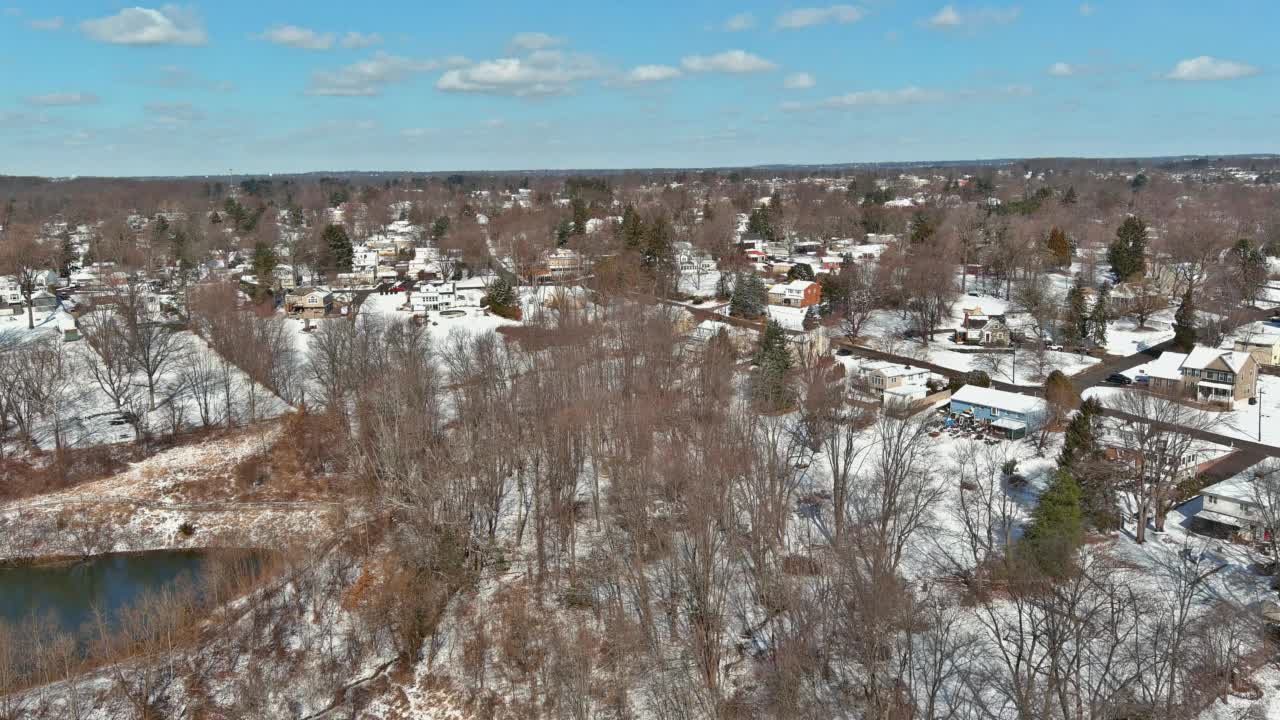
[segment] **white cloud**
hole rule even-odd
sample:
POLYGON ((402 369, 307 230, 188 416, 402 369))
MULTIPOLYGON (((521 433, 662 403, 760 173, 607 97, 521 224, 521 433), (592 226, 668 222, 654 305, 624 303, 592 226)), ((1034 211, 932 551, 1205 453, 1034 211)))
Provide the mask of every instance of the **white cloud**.
POLYGON ((451 58, 443 61, 433 60, 419 60, 378 52, 372 58, 331 71, 322 71, 314 74, 307 92, 312 95, 348 97, 358 97, 377 96, 386 85, 403 81, 415 74, 431 71, 467 62, 462 58, 451 58))
POLYGON ((124 9, 114 15, 82 22, 80 27, 85 34, 98 41, 111 44, 142 46, 165 45, 205 45, 208 39, 203 23, 192 10, 175 5, 166 5, 158 9, 135 7, 124 9))
POLYGON ((629 84, 640 84, 665 81, 681 77, 683 73, 679 68, 665 65, 642 65, 634 68, 625 74, 623 81, 629 84))
POLYGON ((695 55, 683 57, 681 63, 684 69, 690 72, 715 72, 737 74, 771 71, 777 68, 776 64, 760 57, 742 50, 731 50, 708 56, 695 55))
POLYGON ((1047 71, 1049 75, 1057 77, 1069 77, 1079 72, 1079 68, 1070 64, 1063 62, 1055 62, 1049 67, 1047 71))
POLYGON ((152 127, 159 127, 169 129, 184 127, 191 125, 204 118, 204 113, 189 103, 180 102, 178 103, 150 103, 143 106, 152 127))
POLYGON ((341 42, 341 47, 349 49, 358 49, 365 48, 380 44, 383 40, 381 35, 377 33, 364 33, 353 31, 349 31, 343 35, 341 42))
POLYGON ((1243 63, 1215 58, 1208 56, 1200 56, 1178 62, 1172 70, 1165 75, 1165 79, 1184 81, 1210 81, 1235 79, 1257 75, 1261 73, 1261 68, 1243 63))
POLYGON ((417 127, 413 128, 406 128, 401 131, 401 136, 412 139, 419 139, 435 133, 437 129, 425 127, 417 127))
POLYGON ((756 17, 751 12, 743 12, 735 15, 727 19, 723 26, 724 31, 735 32, 744 31, 755 27, 757 23, 756 17))
POLYGON ((812 75, 806 72, 799 72, 788 75, 784 80, 783 85, 785 89, 807 89, 815 86, 816 82, 812 75))
POLYGON ((966 10, 957 9, 954 5, 948 4, 922 23, 927 27, 943 30, 953 30, 963 28, 977 29, 983 26, 1007 24, 1013 22, 1020 16, 1021 10, 1017 6, 1006 8, 985 7, 966 10))
POLYGON ((321 33, 307 28, 291 25, 283 25, 274 27, 258 36, 262 40, 275 44, 299 49, 314 50, 330 50, 335 44, 335 35, 331 32, 321 33))
POLYGON ((872 90, 855 92, 830 97, 815 103, 786 102, 781 105, 781 110, 793 112, 827 109, 852 109, 916 105, 951 101, 1023 96, 1030 95, 1033 89, 1024 85, 1010 85, 1001 87, 983 89, 950 91, 912 86, 894 90, 872 90))
POLYGON ((44 19, 33 19, 27 24, 33 29, 47 31, 56 31, 62 29, 64 25, 64 20, 61 16, 44 19))
POLYGON ((99 102, 99 97, 91 93, 75 92, 67 92, 65 93, 53 93, 28 97, 25 101, 30 105, 47 107, 54 106, 70 106, 95 104, 99 102))
POLYGON ((839 4, 826 7, 814 8, 799 8, 783 13, 776 19, 775 26, 781 29, 798 29, 830 23, 845 24, 856 22, 862 19, 864 14, 860 8, 849 5, 839 4))
POLYGON ((1089 3, 1086 2, 1079 5, 1079 13, 1084 16, 1090 16, 1094 14, 1096 8, 1089 3))
POLYGON ((576 82, 601 76, 603 69, 592 56, 562 53, 556 50, 540 50, 523 57, 509 57, 478 62, 468 66, 447 71, 437 80, 436 87, 440 91, 525 97, 569 94, 573 91, 576 82))
POLYGON ((563 38, 540 32, 521 32, 513 36, 509 46, 516 51, 537 51, 557 47, 563 44, 563 38))

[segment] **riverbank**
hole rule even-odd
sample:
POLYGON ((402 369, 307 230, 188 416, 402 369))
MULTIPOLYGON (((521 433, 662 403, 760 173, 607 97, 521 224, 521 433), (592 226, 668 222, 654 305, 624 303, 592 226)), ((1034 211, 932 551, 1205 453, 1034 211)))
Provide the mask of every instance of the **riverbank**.
POLYGON ((0 504, 0 563, 51 563, 107 554, 175 550, 278 548, 330 536, 349 521, 349 514, 343 503, 327 493, 292 484, 285 488, 258 479, 270 474, 272 457, 285 431, 281 420, 232 431, 198 445, 175 447, 136 463, 110 477, 61 491, 0 504))

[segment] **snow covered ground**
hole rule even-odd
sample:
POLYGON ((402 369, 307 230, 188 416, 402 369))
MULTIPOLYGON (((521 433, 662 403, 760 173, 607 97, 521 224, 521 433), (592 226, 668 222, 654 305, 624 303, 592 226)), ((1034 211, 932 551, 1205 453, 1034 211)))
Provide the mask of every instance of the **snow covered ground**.
MULTIPOLYGON (((1265 444, 1280 448, 1280 377, 1259 374, 1258 383, 1260 402, 1253 406, 1242 400, 1230 411, 1218 413, 1219 421, 1211 431, 1227 436, 1265 444)), ((1100 386, 1087 389, 1083 396, 1098 398, 1105 403, 1107 398, 1126 392, 1142 392, 1140 389, 1109 386, 1100 386)), ((1149 364, 1145 364, 1124 372, 1126 376, 1137 379, 1144 375, 1149 364)))

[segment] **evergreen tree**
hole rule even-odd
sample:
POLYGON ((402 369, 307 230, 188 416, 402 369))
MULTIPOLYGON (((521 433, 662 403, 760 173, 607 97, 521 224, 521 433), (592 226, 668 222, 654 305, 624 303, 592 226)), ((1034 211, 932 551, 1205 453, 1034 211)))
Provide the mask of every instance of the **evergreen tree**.
POLYGON ((665 216, 659 216, 645 228, 642 249, 642 264, 649 272, 665 277, 669 275, 674 268, 674 250, 672 237, 673 233, 670 224, 665 216))
POLYGON ((796 280, 815 281, 815 275, 810 265, 806 263, 796 263, 789 269, 786 277, 788 281, 796 280))
POLYGON ((585 201, 581 198, 575 197, 572 201, 572 224, 573 222, 572 234, 576 236, 581 236, 586 234, 586 224, 589 218, 588 207, 585 201))
POLYGON ((818 314, 814 306, 811 306, 806 309, 806 313, 803 322, 803 329, 807 331, 812 330, 818 326, 819 322, 818 314))
POLYGON ((1087 336, 1088 308, 1083 288, 1078 279, 1068 293, 1067 298, 1066 316, 1063 321, 1062 330, 1062 338, 1067 345, 1077 347, 1083 344, 1087 336))
POLYGON ((634 250, 639 250, 646 234, 643 220, 632 205, 627 205, 624 210, 619 230, 619 234, 625 247, 634 250))
POLYGON ((1102 454, 1098 443, 1099 421, 1103 407, 1095 397, 1084 400, 1068 424, 1064 434, 1064 445, 1058 459, 1058 466, 1070 469, 1077 461, 1095 459, 1102 454))
POLYGON ((352 244, 345 228, 339 224, 329 224, 322 233, 322 239, 327 255, 327 266, 337 272, 351 272, 354 255, 352 244))
POLYGON ((430 236, 433 241, 438 242, 448 232, 450 225, 450 219, 446 216, 440 216, 435 219, 430 230, 430 236))
POLYGON ((1083 540, 1084 530, 1081 489, 1072 473, 1066 469, 1059 469, 1041 496, 1023 538, 1023 546, 1030 553, 1030 557, 1041 570, 1052 577, 1062 577, 1071 566, 1071 555, 1083 540))
POLYGON ((1116 238, 1109 247, 1107 258, 1118 280, 1125 280, 1145 272, 1145 254, 1147 243, 1147 226, 1143 221, 1135 216, 1129 216, 1118 229, 1116 238))
POLYGON ((1108 306, 1109 286, 1105 285, 1100 287, 1094 304, 1088 318, 1088 339, 1096 347, 1105 347, 1107 339, 1108 306))
POLYGON ((761 334, 760 343, 753 358, 754 362, 759 366, 754 377, 753 392, 756 402, 766 411, 774 411, 786 407, 790 399, 788 383, 788 375, 794 364, 784 331, 776 321, 769 320, 761 334))
POLYGON ((1074 186, 1069 186, 1062 199, 1062 205, 1074 206, 1078 201, 1077 193, 1074 186))
POLYGON ((274 250, 269 244, 260 241, 255 244, 252 259, 252 266, 260 287, 266 287, 272 285, 272 274, 278 263, 278 259, 274 250))
POLYGON ((1173 326, 1175 333, 1173 342, 1175 347, 1182 352, 1186 353, 1191 351, 1197 341, 1196 314, 1192 293, 1189 288, 1184 294, 1180 304, 1175 313, 1173 326))
POLYGON ((768 297, 767 289, 759 277, 751 273, 741 274, 735 275, 734 289, 730 300, 730 313, 735 316, 749 318, 754 318, 763 314, 767 305, 768 297))
POLYGON ((490 285, 488 292, 481 302, 482 306, 489 308, 491 312, 500 316, 513 319, 519 319, 519 302, 514 289, 509 279, 500 273, 490 285))
POLYGON ((1064 232, 1061 228, 1055 227, 1050 232, 1046 242, 1046 246, 1052 265, 1056 267, 1066 267, 1071 264, 1072 254, 1072 247, 1064 232))
POLYGON ((934 234, 936 229, 933 224, 928 214, 923 211, 916 211, 913 216, 910 222, 910 233, 909 240, 911 244, 917 245, 927 242, 934 234))

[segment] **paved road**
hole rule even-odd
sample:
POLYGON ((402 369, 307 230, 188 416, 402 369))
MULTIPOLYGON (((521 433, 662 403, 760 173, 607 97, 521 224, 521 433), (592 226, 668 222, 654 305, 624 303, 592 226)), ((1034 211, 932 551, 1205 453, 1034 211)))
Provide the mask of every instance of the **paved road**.
MULTIPOLYGON (((1280 448, 1213 432, 1188 430, 1164 425, 1162 429, 1175 429, 1202 440, 1233 448, 1238 456, 1233 459, 1232 463, 1246 463, 1241 467, 1248 467, 1268 457, 1280 458, 1280 448)), ((1079 391, 1097 385, 1110 373, 1128 369, 1150 361, 1167 347, 1169 343, 1162 343, 1142 352, 1122 358, 1117 358, 1104 369, 1092 368, 1089 373, 1076 376, 1072 379, 1079 391)), ((956 378, 964 372, 907 357, 850 344, 846 339, 833 341, 834 347, 847 349, 859 356, 924 368, 948 378, 956 378)), ((993 380, 992 387, 1010 392, 1037 397, 1043 395, 1043 388, 1036 386, 1017 386, 993 380)), ((1122 420, 1137 421, 1141 419, 1110 408, 1104 408, 1104 415, 1122 420)))

